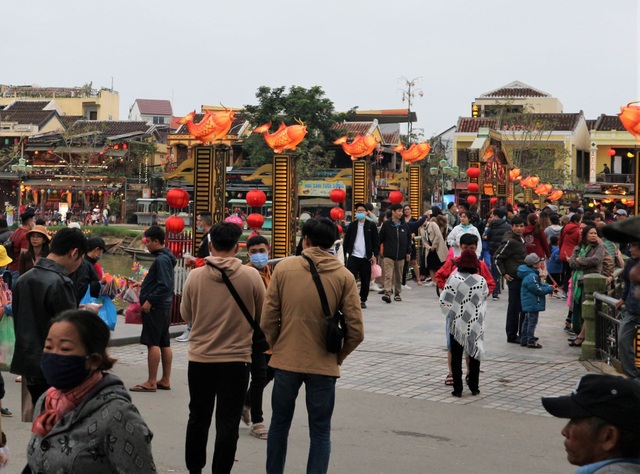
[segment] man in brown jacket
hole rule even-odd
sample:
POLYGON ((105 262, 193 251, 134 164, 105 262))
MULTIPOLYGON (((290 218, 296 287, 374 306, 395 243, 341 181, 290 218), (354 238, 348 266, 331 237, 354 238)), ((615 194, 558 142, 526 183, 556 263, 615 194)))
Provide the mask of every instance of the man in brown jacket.
POLYGON ((327 473, 330 454, 330 436, 331 420, 335 399, 335 386, 342 362, 364 339, 363 322, 359 298, 354 277, 328 250, 337 238, 337 228, 331 220, 324 218, 308 219, 302 229, 303 255, 286 259, 276 266, 271 278, 262 315, 261 326, 273 351, 269 365, 276 371, 272 395, 272 419, 267 441, 266 473, 282 473, 285 465, 288 435, 300 386, 304 383, 310 431, 310 447, 306 472, 327 473), (323 284, 331 314, 339 309, 345 314, 347 330, 344 346, 337 355, 326 351, 327 320, 305 256, 314 262, 323 284))
POLYGON ((259 322, 264 300, 265 287, 257 270, 244 265, 235 255, 238 249, 238 240, 243 231, 235 224, 224 222, 215 225, 209 233, 210 240, 209 247, 212 256, 205 258, 206 265, 191 271, 184 285, 181 306, 181 316, 187 322, 192 324, 189 340, 190 344, 188 356, 189 416, 187 427, 185 457, 189 472, 199 473, 206 464, 206 447, 213 409, 216 403, 216 437, 211 472, 231 472, 237 446, 239 424, 248 383, 252 349, 252 328, 222 278, 222 271, 226 274, 251 315, 259 322))

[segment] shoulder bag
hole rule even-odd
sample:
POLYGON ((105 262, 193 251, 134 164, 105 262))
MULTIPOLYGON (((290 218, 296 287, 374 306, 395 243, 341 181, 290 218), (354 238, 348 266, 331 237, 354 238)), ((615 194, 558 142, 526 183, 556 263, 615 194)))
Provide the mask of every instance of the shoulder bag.
POLYGON ((246 306, 238 294, 235 288, 224 270, 216 266, 209 262, 206 264, 220 271, 223 280, 238 305, 243 313, 243 314, 253 329, 252 346, 252 354, 261 354, 268 350, 269 346, 263 331, 255 320, 250 314, 246 306))
POLYGON ((320 277, 312 260, 306 256, 302 254, 309 264, 313 279, 318 291, 324 313, 327 318, 328 322, 326 338, 326 350, 331 353, 337 353, 342 349, 347 332, 346 323, 344 315, 339 309, 333 316, 331 315, 327 299, 320 277))

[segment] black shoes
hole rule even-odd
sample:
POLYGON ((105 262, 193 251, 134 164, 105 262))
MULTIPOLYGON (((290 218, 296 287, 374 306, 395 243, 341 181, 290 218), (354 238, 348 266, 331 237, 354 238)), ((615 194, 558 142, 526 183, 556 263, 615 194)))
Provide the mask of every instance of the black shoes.
POLYGON ((366 309, 367 307, 366 302, 362 301, 361 302, 360 304, 362 309, 366 309))
POLYGON ((517 338, 508 338, 507 341, 509 343, 519 344, 521 343, 520 338, 516 337, 517 338))
POLYGON ((391 303, 391 297, 388 295, 384 295, 383 297, 382 295, 382 300, 387 303, 391 303))
POLYGON ((455 397, 461 398, 462 392, 460 391, 453 391, 452 390, 451 395, 455 397))

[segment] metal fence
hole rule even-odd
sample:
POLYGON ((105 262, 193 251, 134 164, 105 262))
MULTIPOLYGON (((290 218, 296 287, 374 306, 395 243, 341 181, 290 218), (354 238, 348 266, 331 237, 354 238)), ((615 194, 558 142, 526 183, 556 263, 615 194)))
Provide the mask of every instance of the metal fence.
POLYGON ((607 286, 605 277, 599 277, 596 282, 591 279, 590 290, 600 290, 598 291, 585 291, 585 300, 592 299, 595 306, 594 315, 595 330, 593 334, 595 337, 593 351, 596 358, 603 361, 621 371, 621 367, 618 354, 618 334, 622 312, 616 305, 621 297, 623 288, 622 269, 616 269, 613 282, 607 286))
POLYGON ((179 233, 167 233, 166 245, 178 259, 177 265, 174 270, 174 294, 171 306, 171 314, 170 325, 180 325, 185 324, 180 315, 180 307, 182 295, 182 289, 190 270, 185 264, 184 253, 193 253, 193 244, 191 231, 189 230, 179 233))

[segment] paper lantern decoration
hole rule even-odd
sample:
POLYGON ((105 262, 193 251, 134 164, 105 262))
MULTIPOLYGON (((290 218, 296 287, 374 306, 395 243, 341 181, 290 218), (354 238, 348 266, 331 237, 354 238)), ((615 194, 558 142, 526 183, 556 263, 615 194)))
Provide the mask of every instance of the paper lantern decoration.
POLYGON ((338 205, 346 200, 346 192, 344 189, 336 188, 338 189, 333 189, 330 193, 330 200, 338 205))
MULTIPOLYGON (((263 226, 264 222, 264 218, 261 214, 257 213, 252 213, 248 215, 246 219, 247 225, 251 228, 255 230, 259 229, 263 226)), ((258 207, 260 206, 255 206, 258 207)))
POLYGON ((344 219, 345 213, 343 209, 339 207, 335 207, 331 209, 330 214, 331 218, 336 221, 344 219))
POLYGON ((393 204, 397 204, 402 202, 404 198, 402 192, 398 191, 393 191, 389 193, 389 201, 393 204))
POLYGON ((197 123, 193 122, 196 114, 195 110, 182 118, 178 123, 186 124, 189 133, 196 139, 204 143, 212 142, 227 135, 235 118, 234 112, 230 110, 215 112, 207 111, 201 121, 197 123))
POLYGON ((261 207, 265 204, 266 200, 266 194, 261 190, 250 190, 246 195, 246 201, 249 206, 254 207, 261 207))
POLYGON ((499 201, 497 197, 493 197, 491 198, 490 199, 490 206, 494 207, 497 206, 499 201))
POLYGON ((479 185, 476 183, 470 183, 467 185, 467 189, 469 193, 477 193, 479 190, 479 185))
POLYGON ((173 233, 179 233, 183 231, 185 227, 184 221, 181 217, 175 216, 171 216, 165 220, 165 226, 168 232, 173 233))
POLYGON ((467 169, 467 176, 472 179, 477 179, 480 175, 480 168, 476 167, 471 167, 467 169))
POLYGON ((467 203, 471 205, 476 204, 477 202, 477 198, 474 196, 468 196, 467 199, 467 203))
POLYGON ((189 197, 189 193, 185 190, 181 188, 172 188, 167 192, 166 199, 168 204, 171 208, 178 209, 182 209, 188 206, 190 198, 189 197))
POLYGON ((530 188, 532 189, 536 187, 540 180, 540 178, 536 176, 530 176, 520 181, 520 185, 525 188, 530 188))
POLYGON ((538 195, 544 195, 549 193, 553 188, 551 184, 541 184, 534 189, 534 192, 538 195))
POLYGON ((510 171, 509 173, 510 181, 515 181, 519 179, 520 179, 520 175, 521 171, 519 168, 515 168, 511 170, 510 171))
POLYGON ((625 107, 621 107, 621 112, 618 116, 622 124, 629 133, 634 136, 636 140, 640 141, 640 107, 633 104, 638 102, 631 102, 625 107))
POLYGON ((549 194, 548 194, 547 198, 552 201, 558 201, 563 195, 563 191, 561 190, 554 190, 549 194))
POLYGON ((367 156, 372 154, 378 144, 378 139, 374 136, 370 134, 363 136, 357 134, 350 144, 347 142, 348 138, 346 135, 332 142, 337 145, 341 145, 344 152, 351 157, 351 160, 354 161, 362 157, 367 156))
POLYGON ((410 146, 408 150, 406 150, 403 144, 396 146, 392 151, 399 152, 403 159, 408 163, 414 163, 423 159, 428 155, 431 149, 431 145, 427 142, 417 144, 415 143, 410 146))
POLYGON ((615 156, 616 152, 615 149, 609 149, 607 152, 608 155, 612 157, 615 156))
POLYGON ((304 138, 307 133, 307 128, 301 121, 298 125, 286 126, 283 122, 277 131, 271 134, 268 133, 271 123, 265 124, 254 129, 254 133, 262 133, 266 143, 269 147, 273 149, 275 153, 279 154, 287 150, 295 151, 297 146, 304 138))

